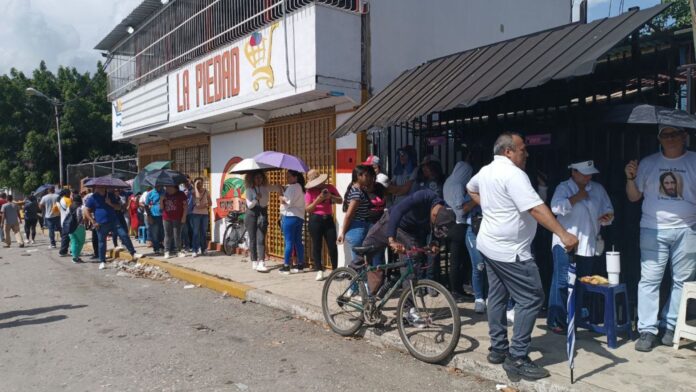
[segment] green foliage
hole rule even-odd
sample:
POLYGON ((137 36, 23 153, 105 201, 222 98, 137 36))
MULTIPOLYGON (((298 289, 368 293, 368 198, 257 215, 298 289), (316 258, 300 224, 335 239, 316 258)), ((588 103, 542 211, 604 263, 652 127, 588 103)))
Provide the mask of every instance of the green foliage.
POLYGON ((94 75, 87 72, 81 74, 74 68, 60 67, 56 74, 49 71, 43 61, 30 77, 15 69, 0 77, 0 187, 20 189, 27 193, 44 183, 55 183, 59 180, 58 165, 58 145, 54 109, 51 103, 40 97, 26 96, 27 87, 33 87, 49 96, 66 103, 61 109, 60 124, 64 165, 77 163, 86 158, 92 159, 102 155, 135 154, 134 146, 111 141, 111 105, 106 99, 107 79, 102 64, 98 63, 94 75))
POLYGON ((671 4, 668 10, 663 14, 655 18, 655 25, 663 29, 680 29, 690 27, 691 23, 691 19, 689 1, 691 0, 661 0, 661 4, 671 4))

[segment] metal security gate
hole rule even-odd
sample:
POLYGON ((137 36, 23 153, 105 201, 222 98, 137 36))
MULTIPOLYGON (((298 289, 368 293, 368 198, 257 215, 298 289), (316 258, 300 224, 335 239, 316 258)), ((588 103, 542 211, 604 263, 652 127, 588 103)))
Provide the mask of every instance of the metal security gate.
POLYGON ((190 137, 173 140, 170 143, 171 150, 172 168, 181 172, 189 176, 192 181, 199 176, 203 178, 206 189, 210 189, 209 178, 206 172, 210 165, 210 148, 207 136, 199 136, 190 137))
MULTIPOLYGON (((335 183, 335 141, 328 136, 335 128, 335 109, 331 108, 272 121, 264 127, 264 151, 272 150, 291 154, 299 157, 305 161, 309 167, 329 176, 328 183, 335 183)), ((279 202, 277 197, 272 197, 269 206, 269 219, 270 223, 267 238, 267 251, 269 255, 276 257, 283 257, 284 251, 284 241, 279 224, 279 202)), ((285 171, 271 171, 268 180, 273 184, 285 185, 285 171)), ((311 240, 305 223, 304 237, 305 251, 305 265, 309 266, 308 262, 311 254, 311 240)), ((323 259, 329 268, 330 262, 327 251, 324 245, 323 259)))

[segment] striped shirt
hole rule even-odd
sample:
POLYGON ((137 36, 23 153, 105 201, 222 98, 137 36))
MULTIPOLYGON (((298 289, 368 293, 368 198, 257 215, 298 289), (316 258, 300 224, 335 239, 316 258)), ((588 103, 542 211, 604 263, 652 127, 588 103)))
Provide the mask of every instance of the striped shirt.
POLYGON ((348 192, 346 199, 349 204, 354 200, 356 200, 359 202, 357 210, 354 216, 353 215, 353 220, 362 221, 370 221, 370 212, 371 204, 368 196, 361 189, 357 187, 351 186, 348 192))

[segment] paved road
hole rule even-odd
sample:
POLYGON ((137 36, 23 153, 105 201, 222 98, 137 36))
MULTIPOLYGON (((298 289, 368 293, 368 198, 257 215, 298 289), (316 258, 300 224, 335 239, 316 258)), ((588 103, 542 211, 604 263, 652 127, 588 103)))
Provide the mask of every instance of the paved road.
POLYGON ((0 249, 0 391, 282 391, 327 391, 332 390, 377 391, 397 390, 402 391, 495 391, 493 383, 471 375, 453 374, 443 367, 424 364, 396 351, 380 349, 365 342, 341 338, 317 324, 295 319, 283 312, 219 295, 204 289, 183 289, 184 282, 160 281, 116 276, 116 269, 99 271, 96 264, 75 265, 40 241, 36 247, 0 249))

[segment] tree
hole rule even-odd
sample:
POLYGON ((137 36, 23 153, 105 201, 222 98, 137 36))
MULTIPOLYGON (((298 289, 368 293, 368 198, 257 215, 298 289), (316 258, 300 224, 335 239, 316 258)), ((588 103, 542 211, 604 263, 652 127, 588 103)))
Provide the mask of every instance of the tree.
POLYGON ((682 29, 691 26, 691 20, 690 9, 689 0, 661 0, 661 4, 671 4, 667 11, 655 19, 655 25, 663 29, 682 29))
POLYGON ((26 88, 32 87, 67 104, 61 109, 61 131, 64 165, 80 162, 86 158, 93 159, 100 156, 118 154, 127 155, 136 153, 134 146, 111 141, 111 107, 107 99, 107 76, 101 63, 97 64, 96 72, 92 75, 88 72, 81 74, 74 68, 60 67, 54 75, 42 61, 37 69, 32 72, 31 79, 16 69, 10 70, 9 74, 0 76, 0 162, 0 186, 23 190, 26 194, 44 183, 56 183, 58 179, 58 154, 57 137, 53 106, 43 98, 26 96, 26 88))

